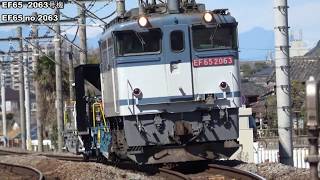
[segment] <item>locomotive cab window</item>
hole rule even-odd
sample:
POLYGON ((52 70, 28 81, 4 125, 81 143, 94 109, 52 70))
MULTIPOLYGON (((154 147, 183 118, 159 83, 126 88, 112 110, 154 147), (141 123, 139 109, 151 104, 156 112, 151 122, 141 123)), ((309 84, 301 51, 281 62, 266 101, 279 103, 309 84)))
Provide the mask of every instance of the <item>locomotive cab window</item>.
POLYGON ((223 49, 236 49, 237 47, 237 43, 236 28, 232 26, 220 26, 209 28, 208 28, 204 26, 194 26, 193 25, 192 30, 193 48, 198 51, 204 50, 223 49))
POLYGON ((171 47, 172 51, 176 52, 180 52, 184 50, 184 35, 183 31, 178 30, 176 31, 172 31, 170 35, 171 45, 171 47))
POLYGON ((161 48, 162 33, 160 29, 151 29, 147 31, 149 32, 137 32, 132 30, 126 31, 121 31, 115 32, 117 49, 117 55, 119 56, 136 55, 148 53, 149 54, 159 53, 161 49, 160 46, 161 48))

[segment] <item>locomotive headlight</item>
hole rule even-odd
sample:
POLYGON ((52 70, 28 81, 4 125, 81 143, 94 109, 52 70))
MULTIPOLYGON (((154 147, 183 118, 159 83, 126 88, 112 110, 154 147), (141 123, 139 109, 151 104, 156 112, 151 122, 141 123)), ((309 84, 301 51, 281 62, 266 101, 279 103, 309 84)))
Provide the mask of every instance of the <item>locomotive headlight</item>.
POLYGON ((148 17, 142 16, 140 18, 139 16, 138 23, 141 27, 146 27, 149 23, 149 22, 147 18, 148 17))
POLYGON ((142 93, 142 92, 139 88, 135 88, 132 93, 134 97, 135 96, 137 98, 141 97, 142 93))
POLYGON ((205 21, 205 22, 209 23, 213 21, 213 14, 209 12, 206 12, 203 17, 205 21))
POLYGON ((227 90, 228 86, 229 85, 225 82, 221 82, 220 85, 221 90, 227 90))

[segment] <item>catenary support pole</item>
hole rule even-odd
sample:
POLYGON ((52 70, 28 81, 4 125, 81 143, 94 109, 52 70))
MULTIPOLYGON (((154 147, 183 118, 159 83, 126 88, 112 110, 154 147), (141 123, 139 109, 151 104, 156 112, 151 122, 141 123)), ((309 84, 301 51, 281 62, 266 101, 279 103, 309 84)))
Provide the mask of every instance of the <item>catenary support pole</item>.
POLYGON ((29 71, 29 54, 28 52, 29 48, 26 44, 25 48, 24 59, 24 77, 25 81, 24 83, 25 97, 25 101, 26 119, 26 140, 27 150, 32 150, 31 132, 30 127, 31 129, 31 112, 30 93, 30 87, 29 76, 30 78, 29 71))
POLYGON ((7 143, 6 139, 8 138, 7 135, 7 128, 6 111, 6 98, 5 93, 6 95, 5 88, 6 85, 5 82, 6 71, 4 67, 5 60, 5 56, 2 56, 1 69, 0 74, 1 72, 1 101, 2 115, 3 129, 4 143, 4 147, 8 146, 7 145, 7 143))
POLYGON ((85 3, 81 3, 81 7, 78 7, 79 17, 79 23, 78 21, 79 26, 79 30, 80 48, 83 50, 81 51, 80 52, 80 64, 86 64, 87 62, 87 49, 86 32, 86 13, 85 15, 86 8, 85 3))
POLYGON ((68 46, 68 58, 69 62, 68 60, 69 76, 69 88, 70 102, 74 100, 74 92, 73 88, 74 80, 74 75, 73 58, 73 49, 71 44, 69 45, 68 46))
POLYGON ((275 55, 276 77, 277 108, 278 123, 279 143, 279 148, 280 162, 287 165, 293 165, 293 156, 292 135, 291 102, 290 93, 291 89, 290 84, 290 70, 289 53, 288 14, 288 7, 287 0, 274 0, 274 5, 275 25, 274 29, 275 37, 275 55))
MULTIPOLYGON (((40 96, 41 90, 39 84, 36 78, 35 78, 33 82, 34 82, 35 91, 36 101, 36 114, 37 132, 38 148, 38 152, 43 152, 43 132, 42 134, 43 129, 41 115, 42 111, 41 98, 41 94, 40 96)), ((38 72, 38 64, 39 54, 38 50, 39 44, 37 40, 36 40, 38 36, 38 30, 37 26, 33 25, 32 27, 32 31, 33 43, 35 46, 32 46, 32 59, 34 67, 34 71, 37 72, 38 72)))
MULTIPOLYGON (((56 81, 56 103, 57 115, 56 113, 57 119, 58 139, 58 152, 61 152, 63 147, 63 106, 62 87, 62 70, 61 51, 61 39, 59 35, 60 35, 61 31, 59 22, 57 22, 54 27, 55 31, 54 45, 55 49, 55 57, 56 65, 55 63, 56 81)), ((60 13, 58 9, 54 12, 60 16, 60 13)))
MULTIPOLYGON (((24 90, 24 73, 23 60, 23 56, 21 52, 19 55, 18 61, 20 62, 19 65, 19 79, 20 83, 19 90, 19 96, 20 114, 20 121, 21 143, 21 147, 24 151, 26 148, 26 128, 25 109, 24 100, 25 95, 24 90)), ((18 51, 23 51, 23 44, 22 29, 23 28, 19 27, 17 29, 17 36, 20 40, 19 41, 19 47, 18 51)))

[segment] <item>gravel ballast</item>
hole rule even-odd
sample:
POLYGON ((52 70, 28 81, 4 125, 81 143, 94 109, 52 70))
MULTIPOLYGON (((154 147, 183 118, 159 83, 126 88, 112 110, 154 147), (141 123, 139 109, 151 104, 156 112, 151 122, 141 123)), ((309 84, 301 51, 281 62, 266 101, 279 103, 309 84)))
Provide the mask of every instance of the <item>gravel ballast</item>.
POLYGON ((249 171, 255 174, 257 174, 267 179, 268 180, 305 180, 310 179, 310 173, 309 169, 302 169, 284 165, 279 163, 272 163, 252 164, 254 163, 247 164, 243 163, 245 164, 236 165, 238 166, 234 167, 242 170, 249 171))
POLYGON ((129 170, 124 170, 114 167, 103 164, 88 162, 77 162, 63 161, 45 157, 43 156, 30 155, 26 156, 1 156, 0 162, 16 164, 35 168, 41 171, 44 175, 46 180, 86 180, 101 179, 124 180, 128 179, 133 180, 157 180, 162 178, 154 176, 149 176, 139 173, 133 172, 129 170))

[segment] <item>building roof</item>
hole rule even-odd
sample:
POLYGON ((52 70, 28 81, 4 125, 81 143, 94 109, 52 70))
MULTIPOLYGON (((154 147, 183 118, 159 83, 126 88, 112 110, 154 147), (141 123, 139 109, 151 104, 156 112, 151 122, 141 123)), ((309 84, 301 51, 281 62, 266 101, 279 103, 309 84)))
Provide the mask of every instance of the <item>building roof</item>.
POLYGON ((305 56, 309 56, 313 57, 318 56, 319 58, 320 54, 320 41, 318 41, 317 45, 307 53, 306 52, 305 56))
MULTIPOLYGON (((18 102, 19 100, 19 91, 15 90, 11 89, 13 88, 6 87, 6 101, 11 101, 18 102)), ((30 97, 31 99, 35 99, 35 95, 32 93, 30 93, 30 97)))
POLYGON ((261 69, 261 70, 252 75, 252 77, 269 77, 273 72, 273 67, 269 66, 269 67, 261 69))
POLYGON ((308 80, 310 76, 314 76, 316 80, 320 81, 320 57, 316 58, 311 58, 305 57, 301 58, 295 58, 291 59, 291 68, 290 72, 291 78, 292 80, 296 80, 302 82, 304 82, 308 80))
POLYGON ((6 87, 5 92, 6 90, 5 96, 6 94, 6 101, 19 101, 19 91, 14 90, 10 88, 6 87))
POLYGON ((248 81, 244 81, 241 83, 241 87, 242 95, 249 97, 247 96, 261 96, 268 92, 267 88, 261 85, 255 84, 254 82, 248 81))
MULTIPOLYGON (((314 76, 314 78, 318 81, 320 81, 320 57, 295 57, 290 59, 290 72, 291 80, 295 80, 301 82, 306 82, 309 78, 310 76, 314 76)), ((276 81, 275 76, 275 71, 274 69, 273 73, 268 80, 270 82, 274 82, 276 81)))

